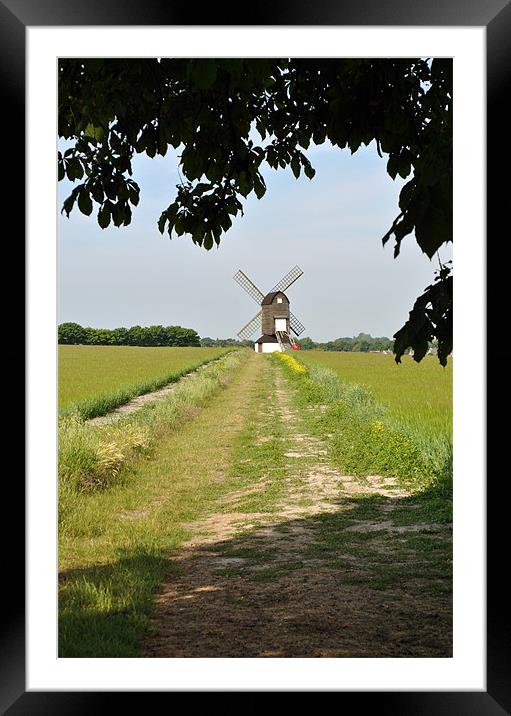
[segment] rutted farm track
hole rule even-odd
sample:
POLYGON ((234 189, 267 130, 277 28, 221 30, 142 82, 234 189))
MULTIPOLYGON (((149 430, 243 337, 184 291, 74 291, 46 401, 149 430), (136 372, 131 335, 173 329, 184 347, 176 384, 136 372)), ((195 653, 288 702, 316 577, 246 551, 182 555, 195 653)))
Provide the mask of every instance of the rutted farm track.
POLYGON ((142 657, 451 657, 450 527, 413 520, 415 505, 393 479, 376 476, 357 478, 342 474, 329 463, 327 440, 313 435, 293 398, 293 386, 286 381, 279 367, 264 357, 252 355, 243 373, 252 384, 244 386, 245 402, 233 404, 239 436, 230 464, 215 464, 215 480, 222 481, 228 472, 239 476, 237 488, 223 494, 205 518, 184 525, 192 536, 168 557, 168 572, 156 597, 150 627, 142 646, 142 657))
POLYGON ((145 405, 163 400, 169 396, 175 391, 177 386, 206 370, 216 363, 220 362, 223 356, 220 357, 198 366, 198 367, 182 376, 178 381, 171 382, 163 387, 147 393, 143 393, 137 396, 104 415, 88 419, 88 423, 91 425, 101 426, 113 423, 122 418, 138 411, 145 405))

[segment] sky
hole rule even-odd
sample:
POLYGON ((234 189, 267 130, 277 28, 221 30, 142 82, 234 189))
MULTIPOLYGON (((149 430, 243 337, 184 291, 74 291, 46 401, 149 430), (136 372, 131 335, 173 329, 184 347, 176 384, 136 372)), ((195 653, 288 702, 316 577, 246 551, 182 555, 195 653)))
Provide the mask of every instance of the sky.
MULTIPOLYGON (((134 207, 131 226, 101 230, 93 214, 87 218, 75 207, 69 218, 59 215, 59 323, 70 321, 99 328, 139 325, 179 325, 196 330, 201 337, 224 338, 235 337, 238 330, 259 310, 255 302, 232 278, 239 268, 265 293, 296 264, 305 272, 287 291, 293 313, 306 326, 303 335, 320 342, 361 333, 391 337, 404 323, 416 297, 431 283, 439 263, 422 253, 411 234, 403 240, 399 257, 394 260, 392 238, 383 249, 381 239, 399 213, 398 198, 404 179, 392 180, 386 172, 386 161, 378 156, 373 144, 352 154, 325 144, 305 151, 317 172, 314 178, 295 178, 290 169, 276 171, 263 164, 261 168, 268 190, 260 201, 253 195, 244 200, 244 217, 237 217, 218 247, 206 252, 185 235, 171 239, 160 234, 156 224, 162 210, 173 201, 179 180, 177 151, 153 159, 137 154, 133 163, 133 175, 141 190, 139 206, 134 207)), ((60 202, 71 192, 72 184, 65 179, 59 186, 60 202)), ((443 262, 452 258, 452 252, 445 248, 439 253, 443 262)))

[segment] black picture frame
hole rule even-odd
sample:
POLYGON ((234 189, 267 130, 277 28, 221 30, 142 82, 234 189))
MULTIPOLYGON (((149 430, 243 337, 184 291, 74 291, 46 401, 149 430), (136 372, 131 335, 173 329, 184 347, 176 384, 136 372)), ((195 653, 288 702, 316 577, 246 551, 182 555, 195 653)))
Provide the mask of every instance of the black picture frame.
MULTIPOLYGON (((427 3, 422 0, 356 0, 274 1, 271 6, 258 2, 234 9, 214 3, 202 8, 168 0, 87 0, 0 0, 0 79, 4 109, 0 112, 4 142, 4 209, 13 222, 5 242, 18 252, 16 260, 24 263, 23 245, 25 206, 24 143, 21 138, 25 120, 25 29, 30 26, 226 25, 375 26, 486 26, 487 40, 487 236, 494 238, 487 245, 487 269, 494 273, 487 281, 487 336, 495 336, 498 329, 502 330, 503 309, 506 305, 506 261, 490 260, 497 244, 497 230, 505 240, 508 179, 503 178, 510 165, 508 116, 504 109, 510 83, 511 53, 511 3, 507 0, 445 0, 441 3, 427 3)), ((508 594, 501 586, 506 573, 507 506, 500 493, 507 476, 502 448, 506 443, 503 431, 508 426, 488 409, 487 456, 492 456, 493 470, 488 469, 487 494, 487 691, 451 692, 339 692, 337 706, 346 708, 352 700, 354 706, 383 714, 487 715, 511 713, 511 678, 508 594)), ((119 706, 118 699, 127 695, 135 709, 148 693, 25 691, 24 536, 23 525, 24 485, 19 474, 4 474, 9 484, 9 510, 16 518, 4 534, 4 574, 9 575, 3 590, 4 600, 0 663, 0 712, 15 716, 23 714, 76 714, 107 711, 119 706)), ((507 356, 503 343, 489 340, 487 350, 487 396, 503 389, 501 369, 507 356)), ((167 698, 173 693, 158 694, 167 698)))

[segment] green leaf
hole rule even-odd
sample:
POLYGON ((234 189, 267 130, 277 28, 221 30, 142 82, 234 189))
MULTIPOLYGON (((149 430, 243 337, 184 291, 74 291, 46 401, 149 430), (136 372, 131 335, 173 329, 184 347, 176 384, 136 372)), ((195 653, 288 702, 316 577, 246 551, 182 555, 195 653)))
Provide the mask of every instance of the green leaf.
POLYGON ((266 160, 268 164, 271 168, 276 169, 278 165, 278 162, 276 153, 273 147, 269 145, 266 149, 266 160))
POLYGON ((88 216, 92 213, 93 204, 88 190, 84 186, 82 190, 79 194, 78 199, 78 206, 81 212, 88 216))
POLYGON ((222 228, 220 224, 217 224, 212 226, 212 235, 213 233, 214 240, 217 246, 221 243, 220 242, 222 232, 222 228))
POLYGON ((266 185, 260 174, 256 174, 254 177, 254 190, 256 195, 258 199, 261 199, 264 195, 266 191, 266 185))
POLYGON ((102 204, 104 199, 104 193, 101 185, 99 181, 92 185, 90 190, 92 197, 97 203, 102 204))
POLYGON ((184 234, 184 229, 182 217, 179 215, 174 222, 174 229, 177 235, 180 236, 184 234))
POLYGON ((104 229, 108 227, 110 223, 110 211, 109 206, 105 203, 101 208, 98 213, 98 223, 101 228, 104 229))
POLYGON ((202 182, 197 184, 194 188, 192 193, 195 195, 199 196, 211 190, 212 186, 210 183, 206 183, 202 182))
POLYGON ((213 237, 211 233, 212 232, 207 232, 204 237, 202 246, 203 245, 205 249, 209 251, 213 246, 213 237))
POLYGON ((158 221, 158 228, 161 234, 164 234, 165 228, 165 226, 167 222, 167 212, 166 210, 162 212, 158 221))
POLYGON ((399 197, 399 206, 402 211, 406 210, 413 198, 416 190, 416 184, 414 178, 404 185, 400 192, 399 197))
POLYGON ((252 181, 248 173, 244 170, 240 172, 237 180, 238 190, 241 195, 245 197, 249 194, 253 187, 252 181))
POLYGON ((113 201, 117 199, 117 184, 114 180, 110 180, 104 184, 104 189, 105 193, 108 198, 113 201))
POLYGON ((405 155, 400 157, 398 164, 398 172, 400 176, 404 179, 408 177, 411 171, 411 162, 409 157, 406 153, 405 155))
POLYGON ((387 164, 387 172, 394 181, 399 170, 399 155, 395 154, 390 154, 387 164))
POLYGON ((95 127, 93 123, 89 123, 85 130, 85 135, 88 137, 97 141, 101 141, 104 136, 104 129, 99 126, 95 127))
POLYGON ((299 178, 301 169, 301 165, 299 157, 297 154, 294 154, 291 160, 290 166, 295 177, 295 178, 299 178))
POLYGON ((431 259, 442 245, 452 239, 452 224, 435 205, 430 205, 421 220, 416 222, 415 231, 415 235, 417 242, 422 250, 431 259))
POLYGON ((169 222, 174 220, 174 219, 177 215, 179 210, 179 206, 177 202, 175 202, 169 206, 167 210, 167 215, 169 222))
POLYGON ((393 232, 393 230, 392 228, 383 236, 382 240, 382 244, 384 247, 390 238, 393 232))
POLYGON ((131 185, 128 191, 129 200, 133 206, 137 206, 139 202, 139 189, 134 189, 131 185))
POLYGON ((83 168, 80 161, 75 157, 71 159, 68 159, 66 165, 66 172, 69 180, 74 181, 83 177, 83 168))
POLYGON ((126 183, 122 182, 121 182, 118 189, 117 193, 117 197, 124 200, 128 199, 129 195, 129 189, 126 183))
POLYGON ((110 141, 110 145, 114 151, 120 153, 122 149, 122 143, 118 135, 114 132, 110 132, 109 141, 110 141))
POLYGON ((298 137, 299 143, 303 148, 308 149, 310 145, 310 136, 307 132, 303 131, 298 131, 298 137))
POLYGON ((162 138, 160 138, 158 142, 158 151, 159 155, 164 156, 166 155, 168 147, 168 143, 162 138))
POLYGON ((259 119, 257 120, 256 121, 256 129, 258 132, 262 140, 266 139, 266 134, 267 134, 265 126, 265 120, 263 119, 259 119))
POLYGON ((155 137, 148 137, 146 145, 146 150, 145 148, 146 153, 150 158, 154 158, 156 154, 157 149, 156 142, 154 138, 155 137))
POLYGON ((237 215, 239 209, 237 200, 232 197, 230 197, 226 202, 226 207, 229 214, 233 215, 237 215))
POLYGON ((311 162, 308 162, 304 164, 304 172, 307 177, 311 180, 315 175, 316 171, 315 170, 310 163, 311 162))
POLYGON ((225 233, 226 232, 227 232, 232 225, 232 222, 228 214, 222 214, 220 218, 220 223, 225 233))
POLYGON ((117 202, 113 207, 112 214, 113 221, 115 226, 118 227, 123 223, 124 219, 124 208, 121 203, 117 202))
POLYGON ((67 217, 69 217, 77 197, 77 191, 75 188, 70 195, 66 199, 63 203, 63 207, 62 212, 66 213, 67 217))

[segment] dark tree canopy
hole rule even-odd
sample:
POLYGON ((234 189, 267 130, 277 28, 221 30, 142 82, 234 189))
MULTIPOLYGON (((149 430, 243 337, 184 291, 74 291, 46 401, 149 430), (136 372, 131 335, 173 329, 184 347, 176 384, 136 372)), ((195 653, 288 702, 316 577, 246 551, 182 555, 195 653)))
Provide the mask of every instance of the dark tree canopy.
MULTIPOLYGON (((266 164, 275 169, 290 167, 296 178, 303 172, 311 180, 316 173, 305 153, 311 143, 320 144, 328 139, 334 146, 354 152, 375 140, 378 154, 386 159, 388 175, 408 179, 400 192, 397 216, 382 238, 383 244, 392 238, 396 258, 403 238, 413 233, 420 248, 431 259, 441 246, 452 239, 452 60, 442 59, 64 59, 59 65, 59 136, 72 141, 73 145, 58 157, 59 178, 78 182, 62 207, 68 217, 75 204, 87 216, 95 210, 100 227, 128 225, 139 198, 139 187, 132 177, 131 161, 135 153, 166 155, 169 145, 180 149, 180 169, 184 179, 157 222, 161 233, 189 234, 194 242, 209 251, 232 225, 232 217, 243 213, 241 198, 254 192, 260 200, 267 190, 261 168, 266 164), (254 142, 254 127, 261 138, 254 142)), ((434 283, 418 298, 405 325, 394 335, 397 362, 408 347, 419 362, 432 339, 438 339, 438 357, 444 366, 452 347, 452 279, 450 267, 442 266, 434 283)))
POLYGON ((178 326, 168 326, 156 325, 143 327, 138 325, 129 328, 121 327, 113 329, 105 329, 89 327, 83 327, 76 323, 63 323, 58 326, 58 344, 65 344, 149 346, 201 346, 200 338, 195 330, 178 326))

